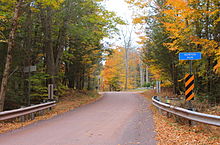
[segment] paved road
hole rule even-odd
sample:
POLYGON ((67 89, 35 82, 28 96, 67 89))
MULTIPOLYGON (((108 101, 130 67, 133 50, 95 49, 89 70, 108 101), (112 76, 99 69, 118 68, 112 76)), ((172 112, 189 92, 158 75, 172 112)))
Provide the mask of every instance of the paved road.
POLYGON ((153 126, 152 115, 148 108, 150 103, 146 101, 143 97, 135 93, 123 92, 110 92, 108 93, 104 93, 104 97, 100 100, 94 103, 79 108, 55 117, 51 119, 43 121, 40 121, 36 123, 20 129, 0 135, 0 145, 119 145, 152 145, 156 144, 154 137, 155 134, 153 126))

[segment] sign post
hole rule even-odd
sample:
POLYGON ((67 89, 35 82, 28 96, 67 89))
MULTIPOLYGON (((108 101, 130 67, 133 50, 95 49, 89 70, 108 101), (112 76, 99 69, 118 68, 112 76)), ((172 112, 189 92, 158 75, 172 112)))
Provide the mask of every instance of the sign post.
POLYGON ((194 75, 192 74, 186 74, 185 79, 185 86, 186 90, 185 93, 186 101, 188 101, 193 100, 194 96, 193 90, 194 88, 194 75))
POLYGON ((27 105, 30 106, 31 104, 31 99, 30 95, 31 91, 31 79, 30 81, 31 74, 32 72, 36 72, 37 71, 37 67, 35 66, 27 66, 25 67, 24 67, 23 71, 24 73, 28 73, 28 84, 27 99, 27 105))
POLYGON ((157 79, 156 84, 156 91, 157 93, 161 93, 161 81, 158 81, 157 79))
POLYGON ((200 52, 181 52, 183 53, 179 53, 179 60, 190 60, 190 68, 189 73, 191 74, 186 74, 185 79, 185 93, 186 101, 189 101, 193 99, 194 97, 193 88, 194 90, 194 77, 192 69, 192 62, 193 64, 192 60, 198 60, 202 58, 202 53, 200 52))
POLYGON ((53 86, 54 88, 53 84, 48 84, 48 98, 49 100, 53 100, 54 98, 53 99, 54 93, 54 91, 53 86))
MULTIPOLYGON (((179 53, 179 60, 190 60, 190 65, 189 70, 190 68, 189 73, 191 74, 186 74, 185 79, 185 100, 188 106, 188 107, 189 110, 193 110, 193 106, 191 100, 193 100, 195 95, 193 91, 194 87, 195 87, 194 84, 194 77, 192 69, 193 65, 192 67, 192 62, 193 64, 192 60, 198 60, 202 58, 202 53, 200 52, 181 52, 183 53, 179 53)), ((190 126, 192 123, 190 120, 189 122, 190 126)))

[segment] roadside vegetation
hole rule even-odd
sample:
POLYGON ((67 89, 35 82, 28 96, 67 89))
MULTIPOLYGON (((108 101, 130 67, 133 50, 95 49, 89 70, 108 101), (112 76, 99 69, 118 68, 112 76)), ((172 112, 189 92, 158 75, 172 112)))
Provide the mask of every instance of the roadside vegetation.
POLYGON ((113 13, 107 10, 101 5, 102 0, 26 0, 0 0, 0 82, 1 86, 0 93, 0 111, 13 109, 40 103, 48 99, 48 84, 53 84, 56 98, 61 97, 64 89, 69 88, 76 90, 94 90, 98 88, 99 76, 105 57, 111 54, 111 50, 102 43, 103 38, 108 38, 117 31, 116 25, 125 23, 113 13))
POLYGON ((220 18, 219 20, 220 13, 219 0, 161 0, 145 1, 141 0, 137 1, 131 0, 126 0, 134 10, 136 12, 134 16, 133 23, 137 26, 141 26, 140 34, 143 38, 142 45, 142 62, 148 67, 151 79, 154 80, 158 80, 162 81, 162 87, 170 87, 175 95, 183 95, 185 90, 184 79, 186 73, 190 73, 190 61, 180 61, 177 55, 181 52, 202 52, 202 60, 194 60, 192 66, 192 72, 195 76, 195 90, 196 98, 201 99, 206 99, 211 104, 220 103, 220 72, 219 74, 220 66, 219 48, 220 38, 220 18))
MULTIPOLYGON (((101 4, 104 0, 0 0, 0 112, 41 103, 48 101, 48 85, 53 84, 55 97, 58 103, 55 109, 43 116, 36 117, 34 121, 20 122, 16 121, 0 123, 0 133, 32 123, 38 120, 46 119, 80 106, 97 100, 99 97, 95 91, 118 91, 131 90, 137 88, 154 88, 157 81, 161 81, 162 94, 156 94, 152 91, 147 91, 146 96, 150 98, 155 95, 161 96, 161 100, 176 106, 186 108, 184 95, 185 87, 184 75, 190 72, 190 61, 179 61, 178 56, 179 52, 202 52, 202 60, 192 61, 192 72, 195 76, 195 100, 191 101, 196 111, 216 115, 220 115, 220 25, 220 0, 126 0, 134 12, 132 27, 137 27, 141 30, 136 32, 127 25, 127 30, 118 31, 117 25, 126 25, 124 21, 113 12, 109 11, 101 4), (118 34, 120 35, 118 41, 124 43, 117 47, 103 42, 106 37, 110 39, 118 34), (139 34, 138 46, 134 44, 132 34, 139 34), (169 98, 175 99, 167 102, 169 98)), ((156 128, 158 144, 212 144, 219 143, 219 129, 214 127, 197 124, 198 125, 189 128, 185 120, 174 116, 168 119, 153 109, 156 128)))

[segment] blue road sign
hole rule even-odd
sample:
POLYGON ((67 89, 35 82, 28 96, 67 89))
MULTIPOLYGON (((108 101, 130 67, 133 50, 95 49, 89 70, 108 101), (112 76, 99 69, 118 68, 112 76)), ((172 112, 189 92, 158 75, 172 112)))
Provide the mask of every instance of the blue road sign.
POLYGON ((179 60, 197 60, 202 58, 202 53, 200 52, 182 52, 184 53, 179 53, 179 60))

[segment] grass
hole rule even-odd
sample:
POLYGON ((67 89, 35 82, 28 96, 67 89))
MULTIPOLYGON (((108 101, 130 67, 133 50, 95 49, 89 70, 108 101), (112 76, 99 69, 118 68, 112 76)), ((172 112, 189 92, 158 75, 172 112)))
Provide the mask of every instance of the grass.
POLYGON ((150 89, 137 89, 139 88, 135 89, 127 90, 129 92, 134 92, 145 91, 145 92, 149 90, 150 89))

